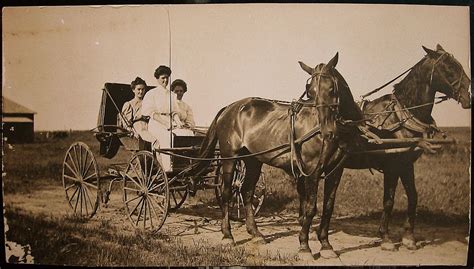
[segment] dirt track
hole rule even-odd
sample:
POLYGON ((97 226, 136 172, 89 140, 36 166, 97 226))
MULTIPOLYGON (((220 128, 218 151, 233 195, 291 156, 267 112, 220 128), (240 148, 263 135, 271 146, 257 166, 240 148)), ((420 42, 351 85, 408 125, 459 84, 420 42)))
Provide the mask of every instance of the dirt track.
MULTIPOLYGON (((295 265, 404 265, 428 264, 433 265, 458 265, 465 264, 467 257, 467 245, 468 227, 464 224, 440 225, 425 223, 419 223, 416 228, 419 249, 415 251, 408 250, 402 246, 395 252, 381 251, 377 237, 378 219, 362 218, 334 218, 331 224, 330 239, 333 246, 340 257, 335 259, 328 259, 318 258, 313 261, 297 261, 295 265)), ((209 206, 189 199, 180 210, 169 215, 160 233, 178 237, 185 244, 220 244, 222 236, 220 230, 220 213, 217 206, 209 206)), ((237 245, 253 249, 257 252, 290 257, 297 255, 298 243, 297 235, 299 230, 296 220, 296 215, 265 215, 256 219, 261 232, 266 236, 268 243, 264 245, 256 245, 252 243, 243 223, 237 222, 232 222, 233 234, 237 245)), ((67 206, 63 191, 59 186, 51 186, 27 195, 4 195, 4 201, 6 205, 18 207, 36 214, 41 213, 48 215, 60 216, 71 213, 67 206)), ((125 216, 119 194, 113 194, 107 208, 101 207, 96 215, 90 222, 108 221, 125 233, 132 233, 133 229, 125 216)), ((402 233, 401 223, 395 220, 391 227, 393 238, 398 240, 402 233)), ((320 246, 313 231, 311 238, 310 246, 316 257, 320 246)), ((316 218, 315 223, 320 222, 316 218)))

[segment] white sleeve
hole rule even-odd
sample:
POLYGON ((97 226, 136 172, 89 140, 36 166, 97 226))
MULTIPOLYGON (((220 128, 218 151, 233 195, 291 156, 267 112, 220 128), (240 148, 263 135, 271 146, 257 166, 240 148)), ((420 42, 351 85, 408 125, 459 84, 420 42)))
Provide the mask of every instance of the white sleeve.
POLYGON ((150 91, 146 93, 142 102, 141 114, 144 116, 152 116, 152 114, 155 110, 154 103, 154 98, 153 93, 154 92, 150 91))

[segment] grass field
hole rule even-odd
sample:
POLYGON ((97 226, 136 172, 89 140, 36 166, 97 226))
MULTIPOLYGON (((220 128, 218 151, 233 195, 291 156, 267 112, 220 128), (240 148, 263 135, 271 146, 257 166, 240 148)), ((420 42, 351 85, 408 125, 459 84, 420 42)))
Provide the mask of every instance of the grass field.
MULTIPOLYGON (((45 264, 106 265, 183 265, 233 265, 237 264, 256 265, 267 264, 267 261, 276 260, 285 265, 293 258, 262 256, 256 259, 242 247, 225 255, 218 255, 226 252, 221 249, 205 247, 197 243, 193 246, 184 245, 174 239, 152 240, 150 236, 137 235, 122 235, 116 231, 106 222, 99 223, 97 227, 85 227, 80 225, 82 221, 67 216, 47 215, 32 215, 20 208, 11 207, 7 204, 5 213, 10 229, 6 237, 21 244, 31 243, 34 251, 35 260, 45 264), (24 227, 37 227, 34 231, 28 230, 24 227)), ((445 146, 435 155, 424 155, 415 163, 415 174, 419 200, 418 207, 419 218, 431 221, 445 221, 468 222, 470 206, 470 179, 471 133, 470 128, 442 128, 452 137, 458 140, 457 144, 445 146)), ((4 150, 4 176, 2 176, 4 196, 16 194, 27 195, 44 186, 51 185, 60 186, 62 163, 66 151, 73 141, 82 141, 89 145, 94 153, 98 152, 98 143, 90 132, 73 132, 66 137, 46 139, 43 135, 37 134, 37 142, 33 144, 5 145, 4 150)), ((356 216, 379 215, 382 208, 383 184, 383 175, 375 171, 373 176, 368 170, 346 170, 338 190, 334 215, 339 216, 356 216)), ((292 179, 280 170, 264 166, 267 185, 267 196, 262 209, 262 214, 277 214, 287 212, 296 213, 298 206, 295 185, 292 179)), ((106 169, 107 165, 114 162, 125 162, 131 157, 130 152, 120 151, 117 157, 112 160, 97 158, 101 169, 106 169)), ((395 211, 404 211, 406 207, 406 198, 403 188, 399 183, 395 200, 395 211)), ((214 191, 199 192, 199 200, 215 200, 214 191)), ((318 209, 322 209, 321 205, 323 185, 321 184, 318 195, 318 209)))

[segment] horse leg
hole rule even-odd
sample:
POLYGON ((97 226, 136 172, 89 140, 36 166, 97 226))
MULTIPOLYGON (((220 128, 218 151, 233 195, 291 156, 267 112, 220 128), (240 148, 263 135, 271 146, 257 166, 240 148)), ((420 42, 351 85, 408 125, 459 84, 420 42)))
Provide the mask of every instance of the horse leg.
MULTIPOLYGON (((320 226, 317 232, 318 238, 321 244, 321 248, 320 253, 321 257, 328 259, 331 258, 337 258, 338 256, 329 242, 328 237, 328 233, 330 221, 332 216, 337 189, 340 182, 341 177, 343 173, 343 168, 337 168, 329 177, 325 179, 324 186, 324 196, 323 209, 320 226)), ((327 170, 332 171, 332 168, 327 170)))
POLYGON ((405 231, 402 240, 402 244, 406 247, 411 250, 417 249, 416 245, 416 241, 414 235, 414 228, 416 215, 417 201, 417 193, 415 185, 414 171, 414 167, 413 163, 410 163, 405 166, 406 168, 401 171, 401 180, 406 192, 407 196, 408 203, 407 212, 407 216, 406 220, 404 224, 405 231))
POLYGON ((301 227, 303 225, 304 213, 305 195, 305 189, 304 178, 300 177, 296 179, 297 185, 297 190, 299 197, 299 211, 298 222, 301 227))
POLYGON ((300 244, 299 251, 299 255, 304 259, 313 258, 309 244, 309 233, 313 219, 316 214, 317 208, 317 198, 318 184, 319 178, 322 173, 321 165, 318 163, 318 167, 313 175, 300 179, 304 181, 304 186, 305 190, 303 210, 302 225, 301 229, 299 233, 299 240, 300 244))
POLYGON ((379 232, 382 239, 381 248, 384 250, 395 251, 396 249, 394 244, 389 237, 389 233, 388 226, 393 208, 394 204, 394 198, 399 176, 395 169, 388 169, 384 171, 384 189, 383 206, 383 210, 380 227, 379 228, 379 232))
POLYGON ((254 216, 254 211, 252 201, 254 195, 255 187, 259 179, 262 163, 254 158, 245 160, 246 170, 244 181, 242 188, 243 200, 246 210, 246 228, 248 233, 253 237, 253 241, 257 243, 266 243, 264 237, 260 232, 257 227, 254 216))
POLYGON ((231 230, 229 214, 229 203, 232 197, 232 174, 234 163, 234 161, 222 161, 223 180, 222 199, 222 211, 223 215, 222 219, 221 228, 223 235, 223 240, 222 238, 223 243, 228 244, 235 244, 234 239, 231 233, 231 230))

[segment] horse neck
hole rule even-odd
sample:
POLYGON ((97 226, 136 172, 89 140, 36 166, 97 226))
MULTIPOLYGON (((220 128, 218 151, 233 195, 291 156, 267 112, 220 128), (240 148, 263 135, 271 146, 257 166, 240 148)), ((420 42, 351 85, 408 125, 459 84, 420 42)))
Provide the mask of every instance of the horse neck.
POLYGON ((425 105, 418 108, 410 109, 410 112, 418 119, 426 123, 431 123, 431 115, 433 107, 433 103, 435 98, 435 91, 431 89, 431 68, 422 65, 425 62, 421 62, 415 66, 402 81, 394 86, 394 94, 400 103, 402 105, 407 108, 425 105))
POLYGON ((353 96, 350 89, 345 80, 340 73, 336 69, 336 76, 338 80, 338 86, 340 102, 340 106, 338 107, 342 110, 340 112, 343 119, 350 120, 362 120, 363 116, 362 112, 357 104, 354 100, 353 96))

